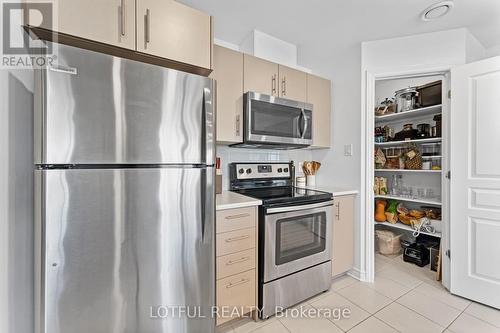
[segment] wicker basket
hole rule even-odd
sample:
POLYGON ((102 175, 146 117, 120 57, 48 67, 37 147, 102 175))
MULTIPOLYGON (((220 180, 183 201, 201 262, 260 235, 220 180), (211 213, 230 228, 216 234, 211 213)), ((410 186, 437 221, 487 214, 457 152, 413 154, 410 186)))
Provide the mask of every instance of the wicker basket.
POLYGON ((408 150, 405 154, 405 167, 406 169, 415 170, 421 170, 422 168, 422 157, 420 152, 417 146, 415 145, 411 145, 408 150))

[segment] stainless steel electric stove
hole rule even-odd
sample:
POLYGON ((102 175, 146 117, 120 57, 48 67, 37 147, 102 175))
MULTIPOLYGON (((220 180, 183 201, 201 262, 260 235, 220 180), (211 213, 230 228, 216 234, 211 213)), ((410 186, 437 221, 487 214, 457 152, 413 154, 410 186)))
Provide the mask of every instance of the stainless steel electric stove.
POLYGON ((259 305, 261 318, 266 318, 279 311, 329 289, 331 282, 331 259, 333 211, 333 197, 331 193, 294 187, 292 183, 291 163, 231 163, 230 168, 230 190, 262 200, 263 204, 259 209, 259 305))

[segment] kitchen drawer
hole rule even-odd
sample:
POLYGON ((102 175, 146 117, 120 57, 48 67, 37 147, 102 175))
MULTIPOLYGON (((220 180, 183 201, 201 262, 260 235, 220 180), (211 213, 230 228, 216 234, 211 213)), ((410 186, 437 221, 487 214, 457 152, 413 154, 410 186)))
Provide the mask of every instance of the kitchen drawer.
POLYGON ((247 228, 243 229, 234 231, 218 234, 216 236, 216 255, 221 256, 234 253, 253 248, 255 248, 256 244, 255 233, 256 233, 255 228, 247 228))
MULTIPOLYGON (((248 271, 222 279, 217 281, 217 305, 219 308, 219 314, 222 314, 222 307, 224 307, 224 311, 231 313, 231 308, 236 307, 235 312, 237 311, 240 316, 255 309, 256 303, 256 273, 254 269, 248 271)), ((233 318, 218 318, 217 323, 218 325, 233 318)))
POLYGON ((255 256, 256 248, 251 249, 247 250, 223 256, 217 258, 216 265, 217 274, 216 277, 217 280, 239 273, 255 268, 255 256))
POLYGON ((231 209, 227 210, 217 211, 216 220, 217 220, 216 233, 222 233, 242 229, 255 227, 256 221, 256 211, 255 207, 247 207, 249 208, 231 209))

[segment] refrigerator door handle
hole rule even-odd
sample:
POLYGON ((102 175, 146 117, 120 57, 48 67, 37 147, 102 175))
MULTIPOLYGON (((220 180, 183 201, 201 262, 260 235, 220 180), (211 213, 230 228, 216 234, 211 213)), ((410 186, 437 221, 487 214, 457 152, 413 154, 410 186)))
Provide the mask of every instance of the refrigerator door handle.
POLYGON ((201 173, 201 177, 200 181, 201 185, 201 236, 203 242, 205 238, 205 229, 207 214, 207 190, 208 182, 207 171, 205 168, 201 173))
MULTIPOLYGON (((207 228, 211 228, 214 224, 215 218, 215 192, 214 188, 215 180, 215 171, 213 167, 203 168, 201 174, 201 231, 202 241, 206 241, 207 228)), ((211 239, 212 233, 208 233, 208 239, 211 239)))
POLYGON ((214 105, 215 87, 215 83, 212 79, 212 83, 210 88, 204 88, 203 94, 202 119, 202 140, 201 144, 202 146, 201 153, 206 165, 214 165, 215 161, 215 131, 215 109, 214 105))

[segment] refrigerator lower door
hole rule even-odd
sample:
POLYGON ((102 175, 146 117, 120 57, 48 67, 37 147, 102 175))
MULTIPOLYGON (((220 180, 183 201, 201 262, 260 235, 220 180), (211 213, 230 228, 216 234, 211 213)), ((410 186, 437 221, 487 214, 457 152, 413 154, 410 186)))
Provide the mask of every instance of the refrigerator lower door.
POLYGON ((209 78, 60 44, 52 43, 58 60, 46 68, 35 73, 35 164, 199 164, 214 165, 215 130, 213 94, 214 82, 209 78))
POLYGON ((36 171, 37 191, 37 251, 38 273, 37 332, 50 333, 185 333, 214 332, 214 321, 211 317, 212 308, 215 304, 214 259, 214 196, 213 185, 214 173, 212 168, 147 168, 143 169, 85 169, 36 171))

